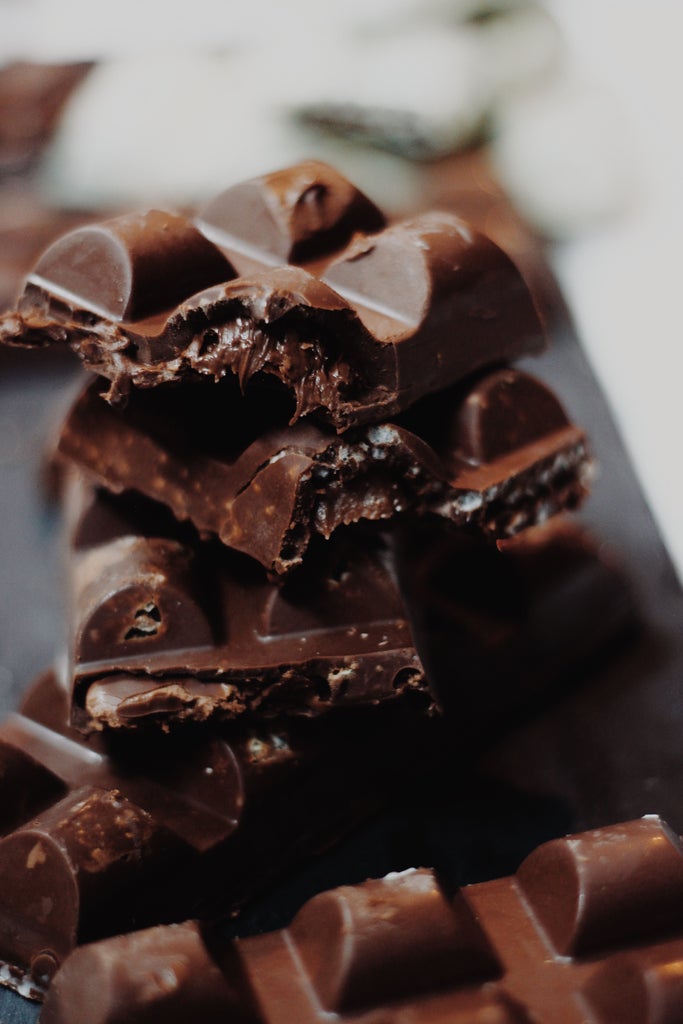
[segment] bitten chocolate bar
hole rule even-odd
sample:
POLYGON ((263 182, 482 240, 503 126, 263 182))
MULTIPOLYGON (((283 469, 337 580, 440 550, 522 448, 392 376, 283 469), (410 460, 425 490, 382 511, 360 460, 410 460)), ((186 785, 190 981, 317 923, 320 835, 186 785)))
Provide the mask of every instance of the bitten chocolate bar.
POLYGON ((429 213, 389 226, 374 205, 328 166, 310 162, 235 186, 207 205, 195 222, 163 212, 126 216, 72 232, 51 245, 28 278, 16 311, 0 320, 0 339, 7 343, 33 346, 69 344, 88 367, 110 380, 109 399, 126 395, 132 386, 145 387, 202 376, 217 379, 234 374, 243 386, 254 377, 275 377, 294 396, 293 420, 315 410, 338 430, 382 419, 482 368, 543 349, 543 331, 530 294, 516 267, 496 245, 449 213, 429 213))
POLYGON ((449 895, 432 872, 421 868, 322 893, 307 901, 286 930, 230 942, 191 923, 137 933, 80 949, 66 962, 48 994, 40 1024, 170 1024, 194 1016, 212 1024, 316 1024, 331 1020, 364 1024, 576 1024, 677 1024, 683 1002, 683 852, 680 841, 656 815, 547 842, 527 857, 514 876, 467 886, 449 895))
POLYGON ((234 385, 198 385, 131 395, 124 411, 101 401, 101 382, 93 381, 74 404, 61 429, 58 453, 81 468, 97 483, 115 492, 133 489, 168 506, 179 520, 190 520, 199 531, 217 536, 227 545, 256 558, 271 574, 283 575, 301 562, 313 535, 328 537, 341 525, 362 520, 384 520, 402 512, 431 513, 490 537, 506 537, 563 509, 575 507, 586 493, 592 468, 584 434, 570 422, 552 392, 528 374, 503 368, 429 399, 401 419, 357 428, 340 436, 307 420, 286 427, 288 403, 255 388, 242 397, 234 385))
POLYGON ((424 714, 415 699, 384 708, 286 723, 277 722, 221 731, 206 726, 183 733, 85 738, 68 726, 68 697, 52 672, 44 674, 29 692, 20 711, 0 726, 0 773, 4 781, 0 816, 0 982, 37 999, 62 960, 78 944, 144 926, 202 915, 211 917, 236 910, 294 864, 336 840, 435 766, 444 753, 440 720, 424 714))

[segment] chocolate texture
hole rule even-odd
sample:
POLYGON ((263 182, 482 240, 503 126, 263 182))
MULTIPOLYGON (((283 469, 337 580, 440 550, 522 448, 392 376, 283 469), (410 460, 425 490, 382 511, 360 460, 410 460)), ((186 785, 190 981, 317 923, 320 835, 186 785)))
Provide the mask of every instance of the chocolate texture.
POLYGON ((439 721, 423 714, 414 700, 366 715, 362 711, 317 721, 282 722, 221 731, 205 727, 169 737, 83 737, 68 725, 68 697, 53 673, 45 673, 30 690, 19 714, 12 714, 0 728, 0 768, 4 782, 0 848, 0 981, 38 998, 61 961, 78 944, 139 927, 199 915, 212 917, 236 910, 293 864, 337 839, 421 775, 405 752, 408 747, 427 772, 443 754, 439 721))
POLYGON ((310 162, 236 186, 206 206, 194 223, 159 211, 120 218, 65 235, 45 252, 28 278, 17 309, 0 320, 0 338, 11 345, 71 345, 87 366, 110 380, 109 399, 124 396, 132 386, 144 387, 201 376, 217 379, 233 373, 243 387, 252 377, 273 376, 295 397, 294 418, 316 411, 338 430, 384 418, 482 368, 542 350, 545 336, 525 281, 509 258, 494 244, 450 213, 428 213, 387 227, 375 206, 328 166, 310 162))
POLYGON ((232 382, 132 394, 124 411, 101 401, 101 383, 93 380, 75 403, 62 426, 58 453, 85 471, 94 482, 115 492, 135 490, 168 506, 179 520, 189 520, 203 534, 216 535, 228 546, 254 557, 271 573, 280 576, 300 564, 313 535, 329 537, 338 526, 362 520, 386 520, 401 512, 431 513, 488 536, 505 538, 561 509, 575 507, 586 493, 592 468, 584 434, 569 421, 556 398, 544 385, 519 370, 496 370, 429 400, 394 422, 359 427, 340 436, 307 420, 286 427, 289 404, 278 392, 266 397, 256 388, 241 396, 232 382))
POLYGON ((130 727, 148 722, 199 720, 215 715, 230 717, 256 711, 266 718, 280 713, 315 714, 336 707, 378 703, 427 686, 382 538, 338 532, 331 541, 320 544, 307 561, 281 588, 270 582, 256 563, 219 545, 197 544, 179 537, 171 520, 168 535, 159 535, 160 519, 147 505, 147 530, 141 524, 140 500, 134 507, 91 489, 81 480, 71 481, 72 549, 70 560, 72 624, 71 641, 74 721, 83 727, 130 727))
POLYGON ((306 902, 286 930, 234 941, 202 934, 195 923, 137 933, 80 949, 65 963, 46 999, 40 1024, 145 1024, 183 1019, 179 1013, 208 1005, 212 1020, 259 1024, 314 1024, 331 1019, 365 1024, 448 1021, 457 1024, 644 1024, 677 1024, 683 999, 680 965, 683 924, 683 850, 677 836, 655 815, 543 843, 525 859, 514 875, 446 891, 431 870, 412 869, 376 880, 321 893, 306 902))

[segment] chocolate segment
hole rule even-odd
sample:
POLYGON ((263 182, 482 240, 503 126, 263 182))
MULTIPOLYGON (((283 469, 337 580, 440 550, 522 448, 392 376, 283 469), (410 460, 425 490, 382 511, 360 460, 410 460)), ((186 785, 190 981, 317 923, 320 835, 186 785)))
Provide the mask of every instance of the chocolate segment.
POLYGON ((357 232, 365 234, 381 230, 385 225, 384 215, 371 201, 334 169, 317 161, 305 161, 295 167, 256 178, 230 188, 215 198, 202 209, 198 221, 203 232, 220 246, 254 255, 258 262, 268 262, 301 264, 341 250, 357 232))
POLYGON ((386 708, 321 719, 219 731, 208 727, 169 735, 83 737, 68 725, 68 695, 52 673, 46 673, 29 692, 21 713, 12 715, 0 729, 0 763, 13 765, 13 779, 23 797, 3 802, 0 847, 0 980, 38 998, 64 957, 77 945, 142 926, 181 920, 191 915, 215 916, 235 911, 292 865, 332 842, 425 773, 429 773, 444 754, 441 723, 424 713, 425 702, 405 701, 386 708))
POLYGON ((31 275, 34 286, 40 288, 43 281, 67 302, 79 303, 102 317, 114 321, 142 321, 184 300, 209 283, 218 283, 234 276, 234 271, 226 259, 184 218, 157 211, 152 211, 144 215, 129 215, 74 231, 53 243, 38 261, 31 275))
MULTIPOLYGON (((147 722, 237 716, 253 709, 268 717, 279 713, 316 714, 334 707, 377 703, 426 686, 395 581, 380 538, 339 536, 320 548, 281 589, 269 582, 256 564, 221 547, 141 534, 138 515, 126 502, 115 503, 122 519, 109 516, 112 500, 103 494, 92 496, 87 491, 70 499, 81 504, 73 526, 78 536, 97 536, 101 509, 114 535, 102 535, 95 545, 75 550, 70 560, 73 616, 72 640, 74 721, 84 727, 128 727, 147 722)), ((76 491, 86 486, 74 481, 76 491)))
POLYGON ((68 970, 57 975, 40 1017, 42 1024, 69 1019, 74 1024, 85 1020, 90 1024, 151 1024, 156 1019, 172 1024, 184 1024, 192 1018, 206 1024, 257 1024, 258 1018, 250 1008, 251 1000, 240 972, 222 957, 219 965, 212 957, 201 929, 194 921, 150 930, 80 948, 71 955, 68 970), (77 975, 80 979, 77 993, 70 979, 77 975), (118 957, 123 954, 125 963, 118 957))
POLYGON ((124 412, 101 401, 99 381, 92 382, 72 407, 59 437, 59 453, 86 471, 95 482, 115 492, 133 489, 168 506, 179 520, 190 520, 200 532, 217 535, 225 544, 254 557, 270 572, 281 576, 300 563, 314 534, 329 537, 338 526, 365 519, 382 521, 402 512, 431 513, 494 538, 508 536, 564 507, 574 507, 584 495, 593 469, 583 433, 570 423, 555 396, 538 381, 518 370, 498 370, 431 400, 402 420, 358 428, 341 436, 307 421, 284 427, 288 406, 277 393, 267 399, 256 389, 241 397, 229 382, 132 395, 124 412))
POLYGON ((237 186, 211 204, 196 224, 219 244, 201 238, 193 224, 160 212, 120 219, 76 231, 54 244, 29 276, 18 310, 0 321, 0 338, 11 345, 69 344, 89 367, 110 380, 109 399, 127 394, 132 386, 144 387, 206 375, 215 380, 234 374, 243 386, 255 375, 275 376, 295 398, 294 418, 316 411, 338 430, 360 423, 380 420, 482 368, 542 349, 544 342, 539 319, 521 274, 498 247, 451 214, 429 214, 387 227, 372 204, 329 168, 308 163, 237 186))
MULTIPOLYGON (((137 957, 154 958, 157 972, 171 966, 179 952, 199 968, 205 963, 207 983, 224 1008, 224 1020, 252 1020, 261 1024, 317 1023, 331 1019, 361 1024, 447 1021, 459 1024, 528 1024, 532 1021, 557 1024, 675 1024, 680 1020, 683 851, 679 841, 659 818, 654 816, 553 841, 532 853, 514 876, 468 886, 449 896, 430 870, 416 869, 317 895, 306 903, 286 930, 244 939, 201 942, 194 922, 174 931, 160 928, 83 948, 67 961, 46 998, 41 1024, 130 1021, 154 1024, 176 1008, 167 991, 155 992, 145 1007, 137 957), (573 871, 581 873, 580 897, 586 922, 586 947, 566 954, 564 941, 555 942, 555 921, 543 911, 565 893, 575 893, 573 871), (632 917, 625 933, 622 904, 631 908, 648 903, 639 886, 641 881, 658 906, 670 905, 665 915, 632 917), (87 976, 94 991, 107 993, 91 1019, 83 985, 87 976), (538 881, 532 896, 528 884, 530 874, 538 881), (120 977, 119 990, 114 992, 110 978, 120 977)), ((178 984, 178 1005, 188 1006, 188 983, 182 975, 178 984)))

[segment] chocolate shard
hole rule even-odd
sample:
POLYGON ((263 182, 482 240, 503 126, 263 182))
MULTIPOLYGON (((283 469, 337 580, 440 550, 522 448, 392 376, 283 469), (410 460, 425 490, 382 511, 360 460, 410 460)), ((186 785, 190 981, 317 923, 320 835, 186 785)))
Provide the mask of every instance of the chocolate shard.
POLYGON ((134 490, 166 505, 180 521, 189 520, 203 534, 216 535, 228 546, 252 556, 274 575, 284 575, 300 564, 314 535, 328 537, 341 525, 362 520, 387 520, 402 512, 431 513, 492 538, 503 538, 580 502, 588 487, 593 467, 584 434, 569 421, 555 395, 540 382, 519 370, 496 370, 434 398, 397 421, 361 427, 340 436, 308 421, 285 426, 289 404, 276 393, 265 403, 261 391, 251 389, 242 397, 229 382, 132 395, 124 412, 101 401, 101 383, 91 382, 71 408, 58 439, 59 455, 84 470, 95 483, 115 492, 134 490))
POLYGON ((308 163, 234 187, 209 206, 197 223, 221 246, 199 239, 195 226, 156 212, 144 218, 125 218, 73 232, 48 250, 28 280, 17 311, 0 320, 0 340, 17 345, 71 344, 85 364, 109 380, 111 401, 138 387, 207 376, 215 380, 234 374, 243 386, 254 376, 275 376, 295 398, 294 418, 314 412, 339 430, 386 417, 480 369, 543 349, 544 335, 534 304, 518 269, 498 247, 451 214, 428 214, 386 227, 373 205, 331 169, 308 163))
MULTIPOLYGON (((235 940, 201 941, 194 922, 174 931, 162 928, 114 939, 79 951, 66 962, 46 999, 43 1021, 52 1024, 86 1024, 91 1008, 98 1023, 156 1024, 177 1010, 171 994, 156 987, 145 1006, 136 951, 163 973, 182 949, 192 964, 206 965, 206 984, 224 1006, 224 1019, 272 1024, 349 1022, 485 1024, 617 1024, 679 1024, 682 989, 680 965, 683 928, 683 847, 659 818, 652 816, 548 842, 529 855, 515 875, 470 885, 448 895, 431 870, 414 869, 320 894, 307 901, 286 930, 235 940), (555 912, 566 922, 568 907, 582 915, 583 939, 569 950, 561 923, 557 932, 555 912), (111 977, 120 977, 118 992, 111 987, 111 977), (654 917, 645 912, 653 899, 654 917)), ((191 984, 183 975, 178 981, 177 1006, 191 1009, 191 984)))
POLYGON ((74 479, 70 503, 75 515, 75 536, 102 537, 95 546, 75 549, 70 560, 73 621, 71 648, 74 722, 83 728, 122 727, 212 717, 235 717, 255 709, 268 718, 281 713, 312 715, 338 707, 380 703, 417 689, 428 692, 382 538, 365 537, 363 543, 339 533, 281 587, 275 586, 253 562, 222 547, 139 534, 139 499, 133 507, 103 494, 91 495, 82 480, 74 479), (108 536, 96 525, 102 509, 108 526, 123 533, 108 536), (121 513, 118 520, 107 512, 113 502, 121 513))
POLYGON ((0 764, 13 764, 12 778, 26 797, 3 808, 0 844, 0 982, 39 999, 61 961, 78 945, 142 926, 179 921, 191 915, 215 916, 237 910, 287 868, 334 841, 396 796, 413 779, 431 771, 444 755, 442 727, 412 700, 381 709, 309 721, 218 730, 207 727, 175 734, 82 736, 68 725, 68 695, 53 673, 45 673, 28 694, 21 711, 0 726, 0 764), (407 744, 419 762, 419 767, 404 756, 407 744), (344 800, 329 800, 329 793, 344 793, 344 800))

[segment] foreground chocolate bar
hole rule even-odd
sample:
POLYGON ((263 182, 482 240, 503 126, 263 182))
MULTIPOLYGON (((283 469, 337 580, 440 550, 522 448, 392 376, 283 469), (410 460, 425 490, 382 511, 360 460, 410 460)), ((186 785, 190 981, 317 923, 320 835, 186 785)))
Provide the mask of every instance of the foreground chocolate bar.
POLYGON ((217 536, 227 545, 256 558, 271 574, 282 575, 300 563, 313 535, 329 537, 338 526, 365 519, 382 521, 402 512, 431 513, 491 537, 506 537, 564 508, 575 508, 587 491, 592 465, 583 433, 571 424, 553 393, 533 377, 512 368, 493 371, 430 399, 397 421, 357 428, 340 436, 307 420, 287 427, 288 403, 255 389, 242 396, 231 382, 132 394, 124 411, 102 402, 100 382, 94 380, 74 403, 59 437, 59 454, 83 469, 95 482, 115 492, 135 490, 167 505, 179 520, 190 520, 199 531, 217 536))
POLYGON ((127 394, 132 386, 145 387, 202 376, 218 379, 234 373, 243 387, 253 377, 275 377, 293 397, 292 419, 314 411, 339 429, 384 418, 486 366, 508 361, 544 348, 543 332, 528 289, 514 264, 494 244, 449 213, 430 213, 387 227, 381 211, 331 168, 311 161, 234 187, 209 204, 195 222, 159 211, 123 217, 73 232, 50 246, 29 276, 17 310, 0 320, 0 339, 7 343, 34 346, 70 344, 87 366, 111 381, 110 400, 127 394))
POLYGON ((83 948, 72 955, 56 977, 45 1002, 40 1024, 150 1024, 187 1020, 190 1015, 209 1024, 237 1021, 241 1024, 316 1024, 329 1020, 376 1024, 601 1024, 677 1024, 683 1004, 683 850, 679 840, 655 815, 547 842, 528 856, 514 876, 467 886, 451 894, 443 890, 433 872, 419 868, 323 893, 306 902, 287 930, 231 942, 190 922, 173 928, 157 928, 83 948))
POLYGON ((4 784, 0 823, 0 982, 38 998, 61 961, 78 944, 146 925, 234 911, 304 858, 334 842, 365 817, 390 803, 415 780, 426 776, 445 755, 440 721, 424 713, 424 703, 414 699, 373 711, 219 731, 206 726, 179 734, 138 737, 83 737, 68 726, 68 697, 53 673, 45 673, 29 692, 21 710, 0 726, 0 770, 4 784))
POLYGON ((339 534, 319 547, 282 588, 268 581, 258 564, 219 545, 199 544, 183 539, 171 520, 168 534, 158 532, 166 526, 156 507, 116 500, 74 479, 68 502, 71 508, 73 549, 67 567, 71 577, 73 721, 83 727, 131 727, 138 724, 235 716, 254 711, 267 718, 283 713, 312 715, 337 707, 390 701, 416 689, 426 690, 426 683, 383 539, 376 535, 339 534))

